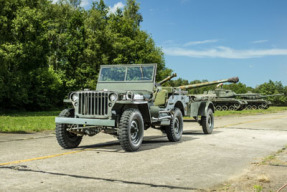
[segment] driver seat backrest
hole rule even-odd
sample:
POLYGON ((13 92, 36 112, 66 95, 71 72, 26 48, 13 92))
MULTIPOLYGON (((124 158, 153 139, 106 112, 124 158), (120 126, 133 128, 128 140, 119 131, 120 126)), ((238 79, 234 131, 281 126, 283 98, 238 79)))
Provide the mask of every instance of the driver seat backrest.
POLYGON ((163 89, 155 93, 154 104, 156 106, 164 106, 166 105, 166 101, 168 97, 168 91, 163 89))

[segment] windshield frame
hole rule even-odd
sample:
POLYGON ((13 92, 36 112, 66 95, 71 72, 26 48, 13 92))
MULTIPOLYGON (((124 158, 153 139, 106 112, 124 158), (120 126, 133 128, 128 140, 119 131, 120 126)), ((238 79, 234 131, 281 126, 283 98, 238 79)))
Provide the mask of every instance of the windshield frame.
POLYGON ((134 83, 151 82, 155 82, 155 78, 156 74, 155 75, 156 69, 156 64, 120 64, 118 65, 101 65, 101 66, 98 78, 98 83, 134 83), (127 80, 127 76, 128 68, 132 68, 133 67, 153 67, 151 77, 151 79, 145 80, 127 80), (113 67, 121 67, 125 68, 125 75, 124 80, 120 81, 105 81, 101 80, 101 78, 102 70, 106 68, 111 68, 113 67))

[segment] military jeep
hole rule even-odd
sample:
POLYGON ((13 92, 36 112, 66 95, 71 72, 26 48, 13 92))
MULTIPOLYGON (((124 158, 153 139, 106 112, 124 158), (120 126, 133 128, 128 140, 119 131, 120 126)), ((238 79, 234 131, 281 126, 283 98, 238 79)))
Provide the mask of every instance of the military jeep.
MULTIPOLYGON (((192 117, 201 124, 204 133, 208 134, 212 133, 214 125, 214 107, 211 101, 195 101, 192 97, 187 95, 186 86, 180 87, 161 87, 163 83, 172 78, 169 77, 159 83, 155 83, 157 66, 156 64, 134 64, 130 65, 101 65, 96 91, 86 89, 69 93, 67 102, 72 104, 73 108, 63 110, 55 120, 56 124, 56 137, 59 145, 65 148, 74 148, 79 145, 84 135, 93 136, 100 132, 111 134, 118 138, 121 146, 125 151, 135 151, 139 149, 142 143, 144 135, 144 131, 150 127, 158 129, 165 133, 169 141, 176 142, 181 139, 183 130, 183 116, 192 117)), ((199 84, 193 87, 205 86, 205 85, 199 84)), ((212 85, 220 81, 211 82, 212 85)), ((220 82, 226 82, 229 80, 223 80, 220 82)))

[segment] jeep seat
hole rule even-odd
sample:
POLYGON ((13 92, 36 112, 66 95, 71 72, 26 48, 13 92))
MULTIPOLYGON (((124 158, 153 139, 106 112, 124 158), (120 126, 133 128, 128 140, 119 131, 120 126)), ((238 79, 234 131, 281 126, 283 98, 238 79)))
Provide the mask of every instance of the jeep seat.
POLYGON ((168 98, 168 91, 166 90, 161 90, 155 94, 154 105, 157 106, 165 106, 167 98, 168 98))

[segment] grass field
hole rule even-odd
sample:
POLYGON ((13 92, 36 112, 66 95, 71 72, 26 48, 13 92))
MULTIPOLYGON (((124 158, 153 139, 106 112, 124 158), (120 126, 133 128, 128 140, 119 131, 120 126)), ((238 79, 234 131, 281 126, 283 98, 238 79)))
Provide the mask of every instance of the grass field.
MULTIPOLYGON (((54 122, 55 118, 61 112, 59 111, 46 111, 44 112, 18 112, 0 113, 0 132, 6 132, 25 133, 42 131, 47 130, 52 130, 56 127, 54 122)), ((232 111, 216 111, 215 116, 242 115, 249 115, 267 113, 274 113, 287 110, 287 107, 270 107, 269 109, 265 110, 254 110, 232 111)))
POLYGON ((259 110, 260 109, 256 110, 250 110, 234 111, 217 111, 215 112, 215 116, 220 116, 237 115, 248 115, 259 114, 274 113, 282 111, 286 111, 287 109, 287 107, 271 107, 266 110, 263 109, 259 110))
POLYGON ((55 117, 59 115, 59 111, 46 111, 44 112, 17 112, 1 113, 0 116, 0 132, 34 132, 46 130, 53 130, 55 127, 55 117))

